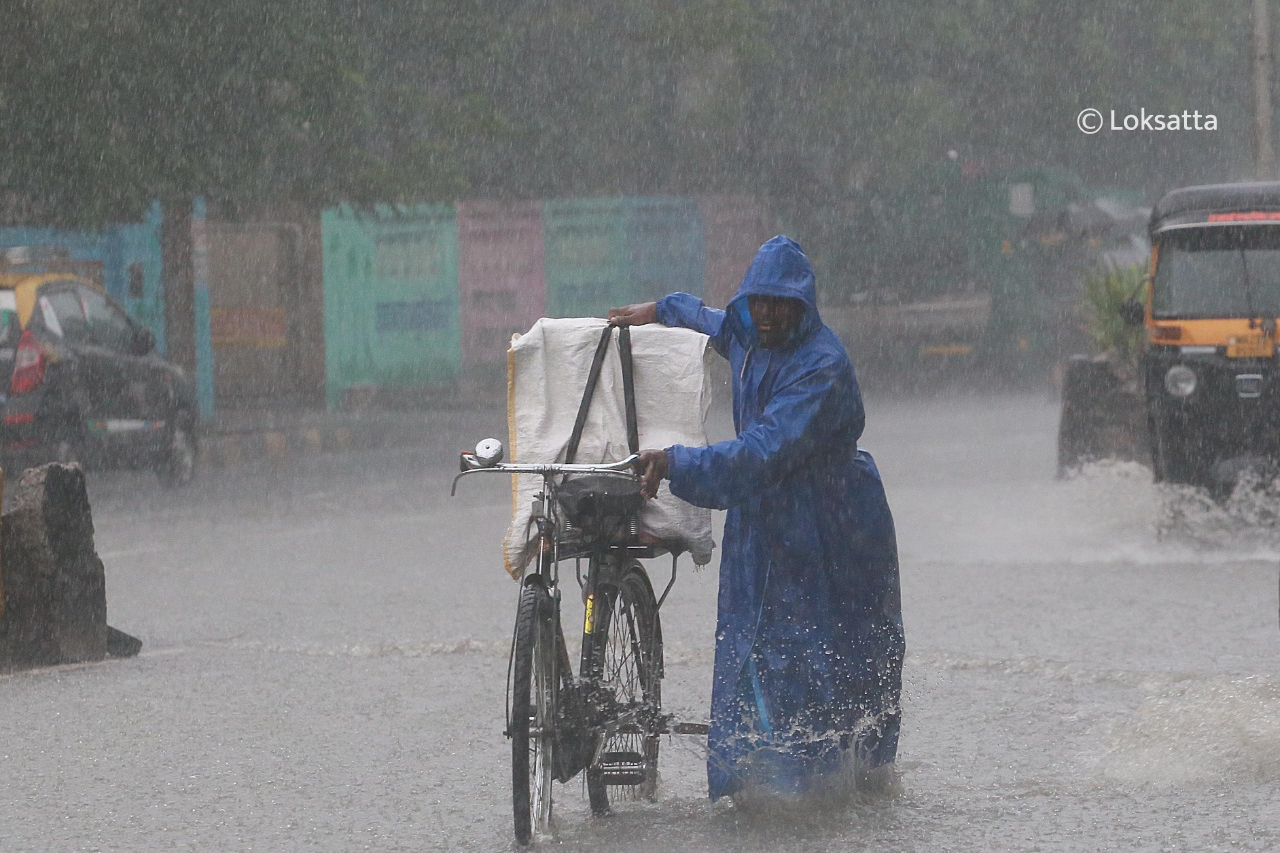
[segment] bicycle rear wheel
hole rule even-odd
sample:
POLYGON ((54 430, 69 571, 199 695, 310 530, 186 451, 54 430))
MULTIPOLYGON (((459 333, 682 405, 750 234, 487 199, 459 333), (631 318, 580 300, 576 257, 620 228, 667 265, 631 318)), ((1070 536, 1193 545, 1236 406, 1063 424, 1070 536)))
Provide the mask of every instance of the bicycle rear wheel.
POLYGON ((656 793, 661 714, 662 640, 657 604, 651 585, 640 563, 632 562, 618 565, 601 565, 597 574, 592 605, 593 616, 588 634, 589 649, 584 662, 594 693, 593 704, 599 713, 598 722, 604 730, 587 771, 587 787, 593 814, 607 814, 611 797, 652 799, 656 793))
POLYGON ((549 593, 538 584, 529 583, 522 590, 516 621, 509 727, 512 747, 513 812, 515 837, 520 844, 527 844, 535 832, 544 833, 549 830, 552 810, 552 785, 554 773, 554 721, 558 692, 555 675, 555 642, 554 609, 549 593))

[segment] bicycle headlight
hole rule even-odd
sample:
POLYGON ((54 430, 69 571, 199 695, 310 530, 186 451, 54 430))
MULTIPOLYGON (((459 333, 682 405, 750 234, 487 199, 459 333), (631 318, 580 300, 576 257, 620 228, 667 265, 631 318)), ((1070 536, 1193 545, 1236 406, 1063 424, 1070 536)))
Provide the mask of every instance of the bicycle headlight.
POLYGON ((1196 389, 1198 381, 1194 371, 1185 365, 1174 365, 1166 372, 1164 383, 1167 392, 1174 397, 1185 398, 1190 396, 1196 389))

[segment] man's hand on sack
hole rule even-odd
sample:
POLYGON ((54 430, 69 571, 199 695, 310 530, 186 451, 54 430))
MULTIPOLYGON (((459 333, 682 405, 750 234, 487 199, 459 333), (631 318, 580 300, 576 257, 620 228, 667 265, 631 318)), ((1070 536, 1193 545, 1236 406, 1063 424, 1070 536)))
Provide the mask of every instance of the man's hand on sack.
POLYGON ((648 449, 640 451, 635 466, 637 472, 641 477, 641 494, 646 499, 650 499, 655 496, 662 480, 666 478, 668 471, 668 458, 665 450, 648 449))
POLYGON ((644 325, 658 322, 656 302, 649 302, 629 305, 624 307, 613 308, 608 311, 607 318, 610 325, 620 326, 644 325))

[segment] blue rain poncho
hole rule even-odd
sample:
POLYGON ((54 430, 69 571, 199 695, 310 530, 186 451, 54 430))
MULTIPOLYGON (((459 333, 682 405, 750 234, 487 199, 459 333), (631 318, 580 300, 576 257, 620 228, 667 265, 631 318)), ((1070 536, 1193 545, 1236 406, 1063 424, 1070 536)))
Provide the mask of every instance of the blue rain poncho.
POLYGON ((732 366, 735 439, 704 447, 667 447, 671 492, 694 505, 728 510, 723 537, 708 762, 709 795, 713 801, 750 783, 778 793, 803 793, 852 755, 868 769, 895 761, 900 715, 901 665, 905 649, 894 525, 878 471, 870 454, 856 446, 866 418, 853 367, 839 339, 819 319, 812 266, 797 243, 781 235, 763 244, 726 311, 706 308, 698 298, 678 292, 657 303, 659 322, 702 331, 732 366), (759 348, 748 310, 749 295, 792 297, 804 303, 803 319, 789 342, 773 349, 759 348))

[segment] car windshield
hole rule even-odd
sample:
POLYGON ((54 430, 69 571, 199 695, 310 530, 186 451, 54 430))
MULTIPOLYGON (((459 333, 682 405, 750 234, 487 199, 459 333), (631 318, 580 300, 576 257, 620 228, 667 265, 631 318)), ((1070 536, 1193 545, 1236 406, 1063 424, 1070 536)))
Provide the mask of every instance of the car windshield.
POLYGON ((1172 232, 1162 237, 1154 285, 1152 312, 1154 317, 1168 319, 1251 317, 1280 317, 1280 225, 1199 228, 1172 232))

